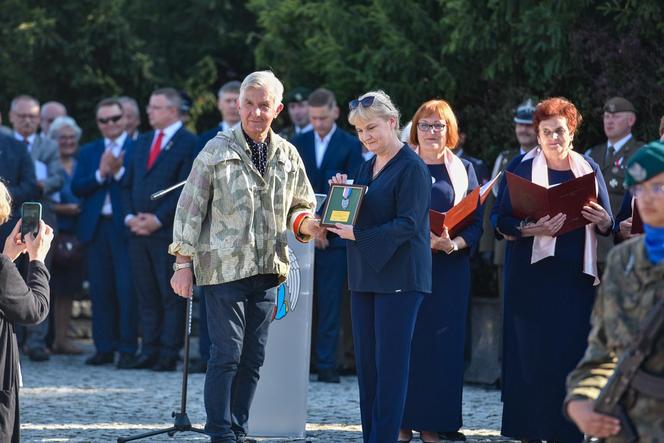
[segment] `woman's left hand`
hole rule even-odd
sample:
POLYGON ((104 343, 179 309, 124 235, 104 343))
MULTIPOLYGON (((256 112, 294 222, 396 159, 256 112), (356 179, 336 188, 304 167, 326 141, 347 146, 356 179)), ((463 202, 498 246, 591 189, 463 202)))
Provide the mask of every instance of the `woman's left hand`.
POLYGON ((14 262, 22 253, 26 252, 26 244, 21 242, 20 229, 22 222, 20 218, 15 226, 10 235, 6 238, 4 247, 3 254, 9 258, 14 262))
POLYGON ((327 229, 331 232, 335 233, 340 237, 347 240, 355 240, 354 232, 353 230, 353 226, 344 224, 336 223, 334 227, 328 227, 327 229))
POLYGON ((454 245, 453 244, 451 239, 449 236, 448 228, 444 228, 443 233, 442 231, 441 236, 437 236, 434 232, 430 232, 431 248, 435 250, 440 250, 446 252, 452 249, 454 245))
POLYGON ((606 210, 599 204, 591 201, 587 205, 583 207, 582 212, 583 217, 587 220, 597 225, 601 232, 605 233, 608 232, 612 225, 611 218, 608 214, 606 210))

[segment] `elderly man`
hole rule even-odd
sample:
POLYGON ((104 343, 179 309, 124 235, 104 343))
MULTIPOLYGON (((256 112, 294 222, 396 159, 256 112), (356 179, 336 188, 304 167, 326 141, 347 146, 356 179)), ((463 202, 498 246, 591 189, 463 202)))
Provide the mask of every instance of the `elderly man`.
POLYGON ((43 104, 41 108, 40 119, 40 129, 41 131, 40 136, 47 137, 51 123, 58 117, 65 116, 67 115, 67 111, 66 107, 62 103, 55 101, 50 101, 43 104))
POLYGON ((308 97, 311 91, 307 88, 303 87, 296 87, 287 94, 286 101, 287 109, 292 125, 282 130, 280 134, 283 137, 289 140, 298 135, 313 129, 309 119, 309 112, 308 97))
MULTIPOLYGON (((34 97, 22 95, 12 99, 9 117, 14 129, 14 138, 25 146, 33 159, 37 184, 41 191, 40 200, 42 204, 42 217, 49 226, 56 226, 57 224, 51 205, 52 201, 51 196, 60 190, 64 183, 64 170, 60 160, 60 154, 57 142, 37 133, 40 120, 40 104, 34 97)), ((28 336, 26 340, 29 358, 34 361, 45 361, 49 359, 49 355, 46 349, 46 336, 48 332, 48 322, 43 322, 37 325, 27 326, 28 336)), ((46 263, 50 268, 50 254, 46 263)))
POLYGON ((133 98, 128 96, 122 96, 118 99, 122 105, 125 125, 125 129, 131 141, 135 141, 138 139, 139 133, 138 129, 141 123, 141 116, 137 101, 133 98))
POLYGON ((191 297, 194 273, 198 285, 204 286, 209 332, 212 344, 204 391, 207 416, 206 432, 212 437, 212 442, 246 441, 248 415, 264 359, 268 329, 274 307, 274 291, 269 290, 285 280, 289 269, 286 232, 290 229, 301 242, 309 240, 321 230, 313 216, 315 198, 302 161, 295 147, 270 130, 271 123, 283 108, 282 100, 283 86, 271 71, 259 71, 246 76, 240 88, 239 106, 241 125, 212 139, 197 157, 178 203, 169 253, 176 255, 175 272, 170 282, 174 290, 181 297, 191 297))

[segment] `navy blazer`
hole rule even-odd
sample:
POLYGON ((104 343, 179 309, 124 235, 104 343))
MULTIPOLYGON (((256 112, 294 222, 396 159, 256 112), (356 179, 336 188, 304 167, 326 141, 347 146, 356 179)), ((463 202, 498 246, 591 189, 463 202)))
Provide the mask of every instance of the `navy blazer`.
POLYGON ((432 256, 430 246, 429 212, 431 197, 431 177, 428 169, 421 158, 405 143, 398 153, 390 160, 373 180, 372 173, 375 157, 364 163, 358 172, 355 183, 369 185, 354 227, 355 241, 348 241, 347 248, 349 283, 349 290, 359 292, 392 293, 417 291, 431 293, 432 256))
POLYGON ((216 126, 218 127, 213 128, 202 133, 198 137, 198 144, 193 155, 194 159, 198 154, 204 148, 208 141, 215 137, 218 133, 224 131, 221 125, 216 126))
POLYGON ((11 137, 0 133, 0 179, 6 186, 12 198, 12 215, 10 219, 0 227, 0 244, 4 246, 4 241, 14 227, 20 216, 20 208, 23 202, 39 200, 41 197, 41 191, 37 184, 33 161, 25 145, 11 137))
POLYGON ((122 183, 125 206, 127 214, 136 214, 140 212, 155 214, 162 224, 161 228, 154 232, 151 236, 166 239, 172 239, 172 226, 176 208, 181 189, 174 191, 155 201, 150 200, 150 195, 187 179, 191 169, 198 138, 182 126, 173 136, 160 153, 151 169, 147 171, 147 163, 154 135, 154 130, 141 135, 129 151, 126 161, 127 170, 122 183))
MULTIPOLYGON (((124 206, 121 183, 110 176, 101 184, 97 181, 96 172, 99 168, 100 161, 105 151, 104 138, 85 144, 81 149, 71 185, 72 192, 78 197, 82 199, 80 216, 78 217, 77 236, 82 243, 87 243, 92 240, 101 216, 102 210, 107 194, 110 194, 111 203, 113 211, 113 221, 119 232, 124 232, 124 219, 127 213, 124 206)), ((125 176, 128 169, 126 164, 129 150, 133 142, 128 135, 122 148, 125 154, 125 176)))
POLYGON ((313 130, 297 135, 291 142, 298 150, 305 166, 307 175, 315 193, 327 194, 329 190, 328 180, 338 173, 347 174, 350 179, 354 178, 363 162, 361 143, 358 139, 349 133, 337 127, 331 138, 319 168, 316 163, 314 132, 313 130))

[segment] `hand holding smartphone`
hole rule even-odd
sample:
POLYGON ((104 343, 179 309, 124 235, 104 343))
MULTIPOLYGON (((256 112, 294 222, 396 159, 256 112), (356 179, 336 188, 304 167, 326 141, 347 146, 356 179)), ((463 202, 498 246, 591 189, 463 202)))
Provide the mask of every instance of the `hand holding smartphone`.
POLYGON ((21 207, 21 214, 22 222, 20 231, 21 235, 21 241, 25 243, 25 235, 32 233, 35 238, 39 232, 40 223, 42 216, 42 205, 38 202, 24 202, 21 207))

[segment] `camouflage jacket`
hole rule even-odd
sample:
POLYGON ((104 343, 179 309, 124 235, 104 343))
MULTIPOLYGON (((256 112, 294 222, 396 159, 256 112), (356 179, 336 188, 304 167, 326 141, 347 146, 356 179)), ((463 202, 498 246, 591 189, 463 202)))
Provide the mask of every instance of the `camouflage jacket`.
POLYGON ((255 275, 273 273, 279 275, 281 281, 285 280, 289 267, 287 248, 287 230, 292 229, 293 221, 302 212, 313 213, 316 205, 315 197, 297 150, 288 142, 271 131, 265 176, 261 176, 251 160, 251 152, 239 126, 232 130, 224 131, 208 142, 196 159, 178 202, 173 229, 173 241, 169 247, 169 253, 192 257, 197 284, 208 285, 230 282, 255 275))
MULTIPOLYGON (((567 402, 573 399, 596 398, 612 373, 619 357, 636 337, 646 315, 664 295, 664 263, 652 264, 646 254, 643 236, 638 236, 615 247, 609 254, 606 268, 594 307, 592 318, 592 328, 586 353, 576 368, 569 375, 567 381, 567 402)), ((635 426, 640 436, 639 442, 664 442, 664 401, 641 394, 630 388, 626 394, 623 404, 630 419, 635 426)), ((664 377, 664 335, 661 331, 654 344, 652 353, 645 361, 641 369, 652 375, 664 377)), ((618 443, 624 441, 617 437, 604 440, 608 443, 618 443)))

